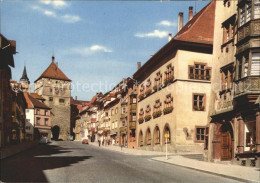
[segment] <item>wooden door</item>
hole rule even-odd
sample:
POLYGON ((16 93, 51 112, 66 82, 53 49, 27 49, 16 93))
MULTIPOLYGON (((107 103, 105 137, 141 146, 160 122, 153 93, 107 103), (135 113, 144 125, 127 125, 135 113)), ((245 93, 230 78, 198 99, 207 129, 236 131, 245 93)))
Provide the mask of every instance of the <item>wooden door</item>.
POLYGON ((232 148, 231 140, 231 136, 229 132, 224 132, 223 134, 222 132, 221 141, 221 160, 231 160, 232 148))

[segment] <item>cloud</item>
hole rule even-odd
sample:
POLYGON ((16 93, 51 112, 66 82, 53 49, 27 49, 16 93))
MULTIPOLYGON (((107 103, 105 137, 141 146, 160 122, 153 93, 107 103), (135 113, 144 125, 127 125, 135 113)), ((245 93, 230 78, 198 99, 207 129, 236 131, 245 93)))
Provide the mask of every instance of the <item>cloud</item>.
POLYGON ((32 6, 31 8, 34 10, 39 12, 46 16, 54 18, 66 23, 75 23, 81 20, 80 16, 76 15, 67 14, 63 15, 60 15, 58 14, 54 11, 43 8, 39 6, 32 6))
POLYGON ((145 38, 145 37, 152 38, 154 37, 159 38, 163 38, 168 36, 168 32, 165 31, 155 30, 153 32, 147 33, 139 33, 135 34, 136 37, 145 38))
POLYGON ((84 56, 89 55, 91 55, 98 52, 103 52, 108 53, 112 52, 112 50, 105 47, 106 46, 97 45, 93 45, 89 47, 85 47, 73 48, 72 51, 74 53, 80 54, 84 56))
POLYGON ((177 27, 177 23, 175 22, 171 22, 167 20, 163 20, 158 23, 156 24, 160 26, 164 26, 171 27, 169 26, 177 27))
POLYGON ((63 22, 68 23, 74 23, 79 21, 82 19, 77 15, 72 15, 67 14, 63 15, 60 17, 63 22))
POLYGON ((44 10, 43 13, 47 16, 53 17, 57 17, 56 13, 52 11, 48 10, 44 10))
POLYGON ((63 0, 39 0, 39 2, 46 5, 50 5, 54 8, 56 9, 60 9, 64 8, 68 6, 68 3, 63 0))

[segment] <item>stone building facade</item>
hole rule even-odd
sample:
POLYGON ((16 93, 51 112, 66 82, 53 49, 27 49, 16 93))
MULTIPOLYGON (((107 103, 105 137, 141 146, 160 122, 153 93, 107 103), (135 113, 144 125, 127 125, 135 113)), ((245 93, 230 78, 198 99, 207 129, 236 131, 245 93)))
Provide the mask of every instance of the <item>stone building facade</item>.
POLYGON ((53 55, 52 60, 50 65, 34 83, 35 85, 35 93, 41 96, 45 99, 45 104, 51 108, 52 118, 52 137, 55 139, 61 138, 60 139, 66 140, 68 135, 70 135, 70 113, 71 115, 70 108, 71 86, 71 80, 63 73, 55 62, 55 59, 53 55))
POLYGON ((139 149, 165 151, 165 143, 169 144, 168 149, 173 152, 181 152, 185 151, 194 152, 203 152, 204 144, 204 134, 208 119, 209 102, 211 81, 212 61, 212 51, 214 24, 215 1, 212 1, 204 8, 193 17, 192 8, 190 8, 189 15, 190 18, 187 24, 183 27, 183 13, 179 13, 179 31, 175 37, 169 40, 169 42, 154 55, 134 74, 133 78, 138 81, 137 116, 137 144, 139 149))

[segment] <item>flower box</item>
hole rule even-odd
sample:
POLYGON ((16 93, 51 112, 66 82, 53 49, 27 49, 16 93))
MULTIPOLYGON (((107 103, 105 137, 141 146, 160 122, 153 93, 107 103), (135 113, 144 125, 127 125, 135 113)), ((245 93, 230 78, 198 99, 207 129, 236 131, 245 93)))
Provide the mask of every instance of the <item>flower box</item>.
POLYGON ((204 107, 202 106, 197 107, 199 106, 193 106, 193 109, 197 111, 204 111, 204 107))
POLYGON ((144 118, 142 117, 141 119, 140 117, 138 121, 140 125, 142 123, 144 122, 144 118))
POLYGON ((174 78, 173 76, 170 77, 164 80, 164 85, 168 85, 168 84, 173 82, 174 78))
POLYGON ((148 115, 144 117, 144 118, 146 122, 150 120, 151 119, 151 115, 148 115))
POLYGON ((210 80, 210 76, 208 75, 206 75, 206 80, 210 80))
POLYGON ((170 107, 164 108, 163 112, 165 113, 163 114, 167 114, 172 112, 173 111, 173 107, 172 106, 170 107))
POLYGON ((189 75, 190 79, 194 79, 194 74, 191 74, 189 75))
POLYGON ((199 79, 199 75, 197 74, 195 74, 195 79, 199 79))
POLYGON ((156 118, 161 116, 162 112, 163 111, 158 111, 153 113, 153 118, 156 118))

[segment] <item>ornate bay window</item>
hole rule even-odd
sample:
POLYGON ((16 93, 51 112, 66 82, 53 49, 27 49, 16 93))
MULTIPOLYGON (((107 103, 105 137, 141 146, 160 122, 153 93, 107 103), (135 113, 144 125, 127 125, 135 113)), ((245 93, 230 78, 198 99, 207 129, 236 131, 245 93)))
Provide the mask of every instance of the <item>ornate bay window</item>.
POLYGON ((168 94, 166 97, 165 101, 164 102, 164 109, 163 110, 164 114, 167 114, 172 112, 173 108, 173 96, 172 98, 171 94, 168 94))
POLYGON ((260 17, 260 0, 252 0, 248 1, 244 0, 245 1, 241 1, 238 5, 239 9, 239 27, 242 26, 248 22, 253 19, 259 19, 260 17))
POLYGON ((208 64, 200 63, 195 63, 195 65, 193 66, 189 65, 189 79, 193 79, 206 80, 210 80, 211 76, 211 68, 206 65, 208 64))

